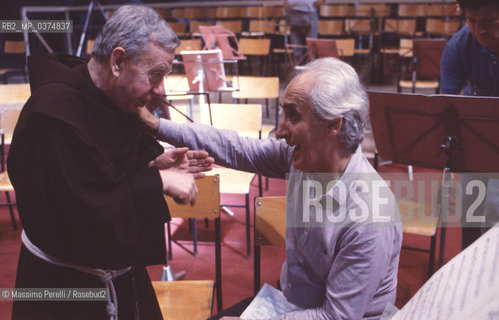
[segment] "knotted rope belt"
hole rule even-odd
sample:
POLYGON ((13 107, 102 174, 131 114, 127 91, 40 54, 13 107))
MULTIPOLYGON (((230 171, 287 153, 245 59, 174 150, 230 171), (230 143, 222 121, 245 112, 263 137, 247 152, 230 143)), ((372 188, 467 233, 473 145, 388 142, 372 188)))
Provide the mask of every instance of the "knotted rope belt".
POLYGON ((73 269, 92 275, 97 276, 104 284, 108 292, 107 299, 106 311, 109 316, 110 320, 118 320, 118 302, 113 281, 116 277, 120 276, 131 270, 132 266, 118 270, 107 270, 76 265, 65 262, 44 252, 30 241, 24 230, 22 232, 22 242, 30 252, 42 260, 61 267, 65 267, 73 269))

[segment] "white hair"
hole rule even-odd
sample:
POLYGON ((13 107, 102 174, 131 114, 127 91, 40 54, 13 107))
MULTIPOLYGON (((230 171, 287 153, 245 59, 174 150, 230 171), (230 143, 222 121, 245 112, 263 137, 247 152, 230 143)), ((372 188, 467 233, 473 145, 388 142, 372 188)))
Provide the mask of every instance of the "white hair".
POLYGON ((308 96, 314 109, 314 113, 318 119, 325 120, 331 120, 342 118, 342 127, 338 136, 341 144, 347 149, 354 152, 362 141, 364 136, 364 129, 369 111, 369 102, 367 94, 359 79, 358 75, 350 65, 336 58, 320 58, 308 63, 300 73, 301 74, 313 72, 312 81, 308 87, 308 96))
POLYGON ((138 60, 148 49, 148 43, 152 43, 170 51, 174 51, 178 45, 179 41, 177 36, 166 22, 156 11, 149 7, 133 5, 127 5, 119 8, 106 23, 97 38, 93 49, 92 56, 100 62, 104 62, 108 60, 114 48, 121 47, 125 49, 126 58, 134 62, 138 60))

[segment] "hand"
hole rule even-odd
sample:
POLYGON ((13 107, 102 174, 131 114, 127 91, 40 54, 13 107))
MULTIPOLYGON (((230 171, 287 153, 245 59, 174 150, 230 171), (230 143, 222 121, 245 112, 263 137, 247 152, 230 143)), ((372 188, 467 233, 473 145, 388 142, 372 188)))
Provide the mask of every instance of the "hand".
POLYGON ((209 155, 206 151, 198 150, 189 150, 187 152, 188 166, 187 171, 193 174, 195 179, 201 178, 205 176, 204 172, 212 170, 214 162, 214 158, 209 156, 209 155))
POLYGON ((169 169, 182 171, 193 174, 196 179, 206 176, 203 172, 211 170, 214 162, 213 158, 209 156, 207 152, 199 150, 188 150, 188 148, 176 148, 174 149, 169 149, 155 159, 149 162, 149 167, 155 167, 159 169, 169 169))
POLYGON ((162 180, 163 188, 163 192, 167 195, 172 197, 175 201, 180 204, 189 204, 194 205, 197 199, 198 190, 194 180, 194 176, 191 174, 173 170, 160 170, 159 172, 162 180))
POLYGON ((148 107, 142 106, 144 107, 138 107, 137 110, 137 114, 147 129, 154 134, 158 133, 159 125, 159 118, 157 118, 152 114, 150 112, 147 108, 148 107))
POLYGON ((160 155, 156 158, 148 163, 148 168, 155 167, 161 170, 163 169, 167 169, 171 168, 179 170, 186 170, 189 165, 189 162, 186 155, 188 148, 184 147, 185 148, 179 148, 167 149, 164 153, 160 155))

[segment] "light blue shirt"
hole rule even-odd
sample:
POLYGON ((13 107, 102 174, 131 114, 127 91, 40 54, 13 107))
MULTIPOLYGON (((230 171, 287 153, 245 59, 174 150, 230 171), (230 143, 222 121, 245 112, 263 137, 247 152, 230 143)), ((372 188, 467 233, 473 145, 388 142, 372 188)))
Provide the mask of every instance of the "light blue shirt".
MULTIPOLYGON (((346 219, 339 223, 331 224, 313 224, 301 223, 303 216, 301 181, 308 175, 294 168, 292 157, 294 148, 288 145, 284 140, 270 139, 261 140, 237 136, 237 132, 226 130, 219 130, 200 124, 181 124, 161 119, 157 138, 173 145, 205 150, 214 157, 216 163, 235 169, 261 173, 271 177, 284 178, 288 173, 287 200, 286 259, 281 271, 281 284, 284 294, 289 301, 307 310, 280 315, 277 319, 376 319, 380 317, 387 303, 394 303, 396 297, 397 275, 402 236, 400 225, 394 222, 398 213, 393 194, 387 187, 384 193, 390 204, 384 208, 383 216, 394 218, 387 222, 373 222, 371 218, 364 222, 356 222, 351 219, 346 219)), ((352 156, 340 180, 349 185, 357 174, 366 174, 375 179, 381 179, 374 170, 362 153, 360 147, 352 156)), ((355 209, 357 205, 349 194, 344 204, 345 210, 355 209)), ((334 188, 321 197, 332 197, 337 203, 341 202, 334 188)), ((372 204, 367 200, 368 214, 372 215, 372 204)), ((314 211, 311 216, 314 222, 319 212, 314 211)), ((368 198, 370 194, 364 194, 364 198, 368 198)))

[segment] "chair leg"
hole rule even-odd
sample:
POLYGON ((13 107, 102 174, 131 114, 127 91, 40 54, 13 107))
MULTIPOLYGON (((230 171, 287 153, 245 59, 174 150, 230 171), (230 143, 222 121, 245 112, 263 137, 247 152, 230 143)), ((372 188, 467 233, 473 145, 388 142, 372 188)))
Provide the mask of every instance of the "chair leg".
POLYGON ((11 201, 9 192, 5 192, 6 197, 8 204, 10 214, 12 223, 13 225, 14 230, 17 230, 17 224, 15 218, 14 212, 13 209, 13 205, 11 201))
POLYGON ((429 254, 429 262, 428 275, 428 279, 430 278, 433 273, 435 257, 436 238, 436 233, 435 235, 431 237, 430 249, 429 254))
POLYGON ((216 267, 215 265, 216 273, 216 286, 217 308, 217 312, 221 312, 223 308, 222 301, 222 281, 221 258, 221 227, 220 218, 216 218, 215 221, 215 259, 216 267))
POLYGON ((245 195, 246 201, 246 235, 247 253, 247 257, 249 260, 251 256, 250 253, 250 221, 249 202, 249 193, 245 195))
POLYGON ((193 231, 193 254, 196 258, 198 256, 197 245, 198 240, 197 227, 197 219, 195 218, 192 219, 193 231))
POLYGON ((168 240, 168 259, 171 260, 172 260, 172 244, 171 233, 171 229, 170 222, 167 222, 167 226, 168 240))
POLYGON ((260 276, 261 278, 260 269, 260 261, 261 257, 260 256, 260 246, 255 244, 254 247, 254 295, 256 296, 260 288, 260 276))

